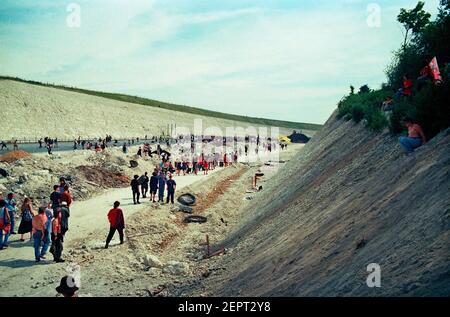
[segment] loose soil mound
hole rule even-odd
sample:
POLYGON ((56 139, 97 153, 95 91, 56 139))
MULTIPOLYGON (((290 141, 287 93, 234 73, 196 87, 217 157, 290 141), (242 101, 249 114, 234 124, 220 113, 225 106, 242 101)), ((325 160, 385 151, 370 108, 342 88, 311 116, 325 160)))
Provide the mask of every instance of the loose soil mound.
POLYGON ((77 168, 77 171, 84 175, 87 180, 100 186, 106 188, 119 188, 128 186, 131 180, 128 176, 118 173, 114 173, 102 168, 90 166, 81 166, 77 168))
POLYGON ((8 153, 1 156, 0 157, 0 162, 4 162, 11 163, 23 158, 26 158, 31 156, 32 155, 27 152, 22 150, 16 150, 18 151, 13 151, 8 153))

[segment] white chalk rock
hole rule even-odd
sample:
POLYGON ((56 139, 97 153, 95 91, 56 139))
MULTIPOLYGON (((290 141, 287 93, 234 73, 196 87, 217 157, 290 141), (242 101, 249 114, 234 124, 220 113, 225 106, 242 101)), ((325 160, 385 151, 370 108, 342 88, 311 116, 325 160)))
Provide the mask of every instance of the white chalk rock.
POLYGON ((170 261, 165 265, 163 269, 163 273, 175 275, 182 275, 187 273, 189 268, 188 264, 186 263, 175 261, 170 261))
POLYGON ((159 268, 163 267, 163 263, 155 256, 150 254, 146 254, 144 258, 144 263, 145 265, 150 267, 159 268))

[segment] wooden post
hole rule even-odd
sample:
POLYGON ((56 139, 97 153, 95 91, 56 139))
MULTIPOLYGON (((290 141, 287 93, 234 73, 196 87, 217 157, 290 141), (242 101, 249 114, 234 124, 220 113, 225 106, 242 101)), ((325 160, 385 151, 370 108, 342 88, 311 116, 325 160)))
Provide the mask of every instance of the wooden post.
POLYGON ((210 257, 210 248, 209 235, 206 235, 206 239, 207 251, 207 256, 210 257))

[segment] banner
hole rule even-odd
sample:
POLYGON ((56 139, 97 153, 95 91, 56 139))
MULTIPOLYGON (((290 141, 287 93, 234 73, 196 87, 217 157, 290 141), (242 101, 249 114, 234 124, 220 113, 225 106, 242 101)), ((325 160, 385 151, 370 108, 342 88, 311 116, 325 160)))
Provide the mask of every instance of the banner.
POLYGON ((442 78, 440 74, 439 68, 436 57, 434 57, 429 64, 429 66, 431 71, 431 75, 433 79, 435 82, 440 81, 442 81, 442 78))

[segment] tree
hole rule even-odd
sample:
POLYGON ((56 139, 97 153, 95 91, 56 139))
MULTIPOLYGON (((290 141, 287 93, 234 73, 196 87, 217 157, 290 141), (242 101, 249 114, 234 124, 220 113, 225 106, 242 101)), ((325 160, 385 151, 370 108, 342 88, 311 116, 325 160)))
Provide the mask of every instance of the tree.
POLYGON ((354 92, 355 88, 352 84, 350 87, 350 95, 354 95, 354 92))
POLYGON ((367 84, 365 85, 364 85, 359 88, 359 92, 357 93, 362 94, 371 92, 371 90, 367 84))
POLYGON ((430 22, 431 14, 427 12, 423 9, 425 4, 425 3, 420 0, 414 9, 409 10, 402 8, 397 18, 398 22, 404 25, 405 31, 405 36, 403 46, 404 49, 406 47, 411 37, 421 32, 430 22))

